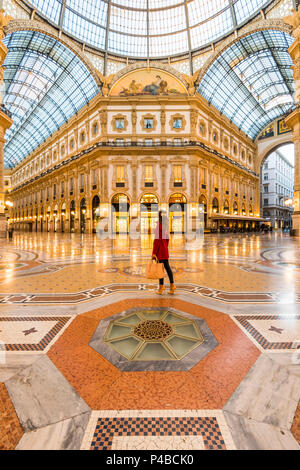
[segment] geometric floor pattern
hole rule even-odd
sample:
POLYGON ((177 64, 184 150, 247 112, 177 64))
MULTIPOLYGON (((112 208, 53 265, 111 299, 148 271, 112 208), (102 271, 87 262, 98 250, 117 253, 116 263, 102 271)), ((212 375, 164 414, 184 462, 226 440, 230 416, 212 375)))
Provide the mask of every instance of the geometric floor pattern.
POLYGON ((71 317, 0 317, 0 340, 2 347, 5 351, 26 351, 30 352, 35 351, 45 351, 52 341, 58 338, 64 328, 67 324, 71 317))
POLYGON ((151 253, 152 240, 143 245, 126 240, 99 241, 97 237, 73 234, 15 234, 13 241, 0 246, 0 449, 115 450, 200 450, 300 449, 300 263, 300 247, 298 241, 280 234, 231 234, 206 236, 200 249, 187 254, 178 240, 170 239, 171 264, 174 269, 177 290, 175 296, 155 294, 155 282, 148 282, 145 277, 145 267, 151 253), (180 311, 185 318, 195 318, 205 341, 185 355, 188 364, 175 370, 156 370, 150 365, 148 370, 133 366, 136 361, 123 361, 122 370, 107 356, 91 347, 91 340, 103 328, 105 332, 111 319, 124 315, 128 309, 154 309, 180 311), (189 357, 206 345, 209 330, 215 339, 214 345, 193 363, 189 357))
POLYGON ((233 318, 237 323, 241 325, 247 334, 248 337, 253 339, 263 350, 273 352, 285 350, 294 350, 300 347, 300 315, 250 315, 236 316, 236 314, 233 318))
POLYGON ((206 411, 186 412, 175 411, 169 414, 161 412, 161 416, 153 416, 153 412, 144 411, 135 414, 122 412, 123 416, 109 416, 109 412, 93 412, 82 447, 82 449, 99 450, 126 450, 130 449, 143 450, 151 449, 162 450, 175 449, 188 450, 223 450, 235 448, 224 417, 221 412, 210 413, 206 411))

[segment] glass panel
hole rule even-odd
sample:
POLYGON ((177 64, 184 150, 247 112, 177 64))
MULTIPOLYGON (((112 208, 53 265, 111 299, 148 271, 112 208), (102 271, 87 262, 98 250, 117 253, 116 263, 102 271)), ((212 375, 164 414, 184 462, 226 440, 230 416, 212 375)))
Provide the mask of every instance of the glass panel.
POLYGON ((164 319, 164 320, 169 323, 172 324, 180 323, 184 323, 190 321, 187 319, 182 318, 184 317, 179 317, 174 314, 170 313, 164 319))
POLYGON ((137 349, 140 343, 140 341, 133 337, 129 337, 131 338, 127 338, 120 340, 110 342, 111 345, 122 355, 128 358, 130 358, 134 353, 137 349))
POLYGON ((175 336, 170 339, 166 341, 172 348, 175 352, 178 357, 181 358, 184 356, 195 347, 198 343, 198 341, 183 338, 176 336, 175 336))
POLYGON ((200 338, 199 332, 196 329, 193 324, 189 324, 187 325, 176 326, 175 328, 175 332, 181 335, 190 337, 195 338, 200 338))
POLYGON ((131 331, 131 328, 114 324, 111 329, 107 337, 107 341, 108 340, 116 338, 120 338, 120 337, 129 335, 131 331))
POLYGON ((133 314, 133 315, 126 317, 123 319, 118 320, 119 323, 123 323, 127 324, 134 325, 138 324, 141 320, 137 315, 133 314))
POLYGON ((170 360, 174 359, 174 358, 171 353, 167 351, 161 343, 147 343, 144 348, 136 355, 135 360, 147 360, 145 361, 154 360, 170 360))

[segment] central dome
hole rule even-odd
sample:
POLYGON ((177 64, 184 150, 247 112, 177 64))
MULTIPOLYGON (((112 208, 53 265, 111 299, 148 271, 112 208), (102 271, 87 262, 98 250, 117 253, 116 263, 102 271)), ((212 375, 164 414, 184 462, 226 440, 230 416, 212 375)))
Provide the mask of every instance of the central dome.
POLYGON ((270 4, 270 0, 137 0, 116 0, 116 2, 108 0, 24 0, 25 3, 33 8, 50 22, 59 27, 67 34, 94 48, 107 51, 113 54, 128 57, 155 58, 179 55, 192 50, 196 50, 206 46, 235 30, 260 12, 259 10, 270 4))

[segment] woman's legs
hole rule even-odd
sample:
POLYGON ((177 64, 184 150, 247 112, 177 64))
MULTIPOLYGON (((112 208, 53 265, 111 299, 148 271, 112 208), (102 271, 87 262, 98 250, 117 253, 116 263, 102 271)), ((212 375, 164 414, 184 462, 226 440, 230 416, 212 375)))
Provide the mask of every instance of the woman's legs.
MULTIPOLYGON (((166 260, 160 260, 159 262, 164 264, 164 267, 167 273, 171 284, 175 283, 174 282, 173 275, 171 268, 169 264, 169 260, 168 259, 166 260)), ((159 285, 164 285, 164 278, 160 279, 159 280, 159 285)))

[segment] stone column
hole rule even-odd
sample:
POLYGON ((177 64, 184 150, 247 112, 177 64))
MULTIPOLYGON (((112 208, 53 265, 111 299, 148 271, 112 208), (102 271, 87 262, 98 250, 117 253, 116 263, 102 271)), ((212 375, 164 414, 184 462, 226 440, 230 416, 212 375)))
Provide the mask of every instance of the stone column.
POLYGON ((289 24, 292 28, 292 34, 294 38, 294 42, 289 48, 289 52, 294 64, 293 69, 293 73, 296 89, 295 97, 296 109, 285 119, 285 123, 293 130, 293 138, 295 149, 294 185, 294 203, 293 226, 293 235, 300 236, 300 11, 294 11, 293 14, 283 19, 285 23, 289 24))
POLYGON ((286 118, 285 122, 293 131, 294 153, 295 157, 294 166, 294 211, 292 219, 293 221, 293 231, 292 233, 296 236, 300 236, 300 108, 296 107, 298 108, 286 118))
MULTIPOLYGON (((5 202, 4 185, 4 146, 5 140, 4 138, 6 130, 13 124, 11 118, 0 109, 0 238, 5 238, 6 236, 7 223, 5 214, 4 213, 5 202)), ((3 78, 3 70, 2 65, 8 52, 8 50, 4 44, 0 40, 0 85, 2 88, 3 78)))

